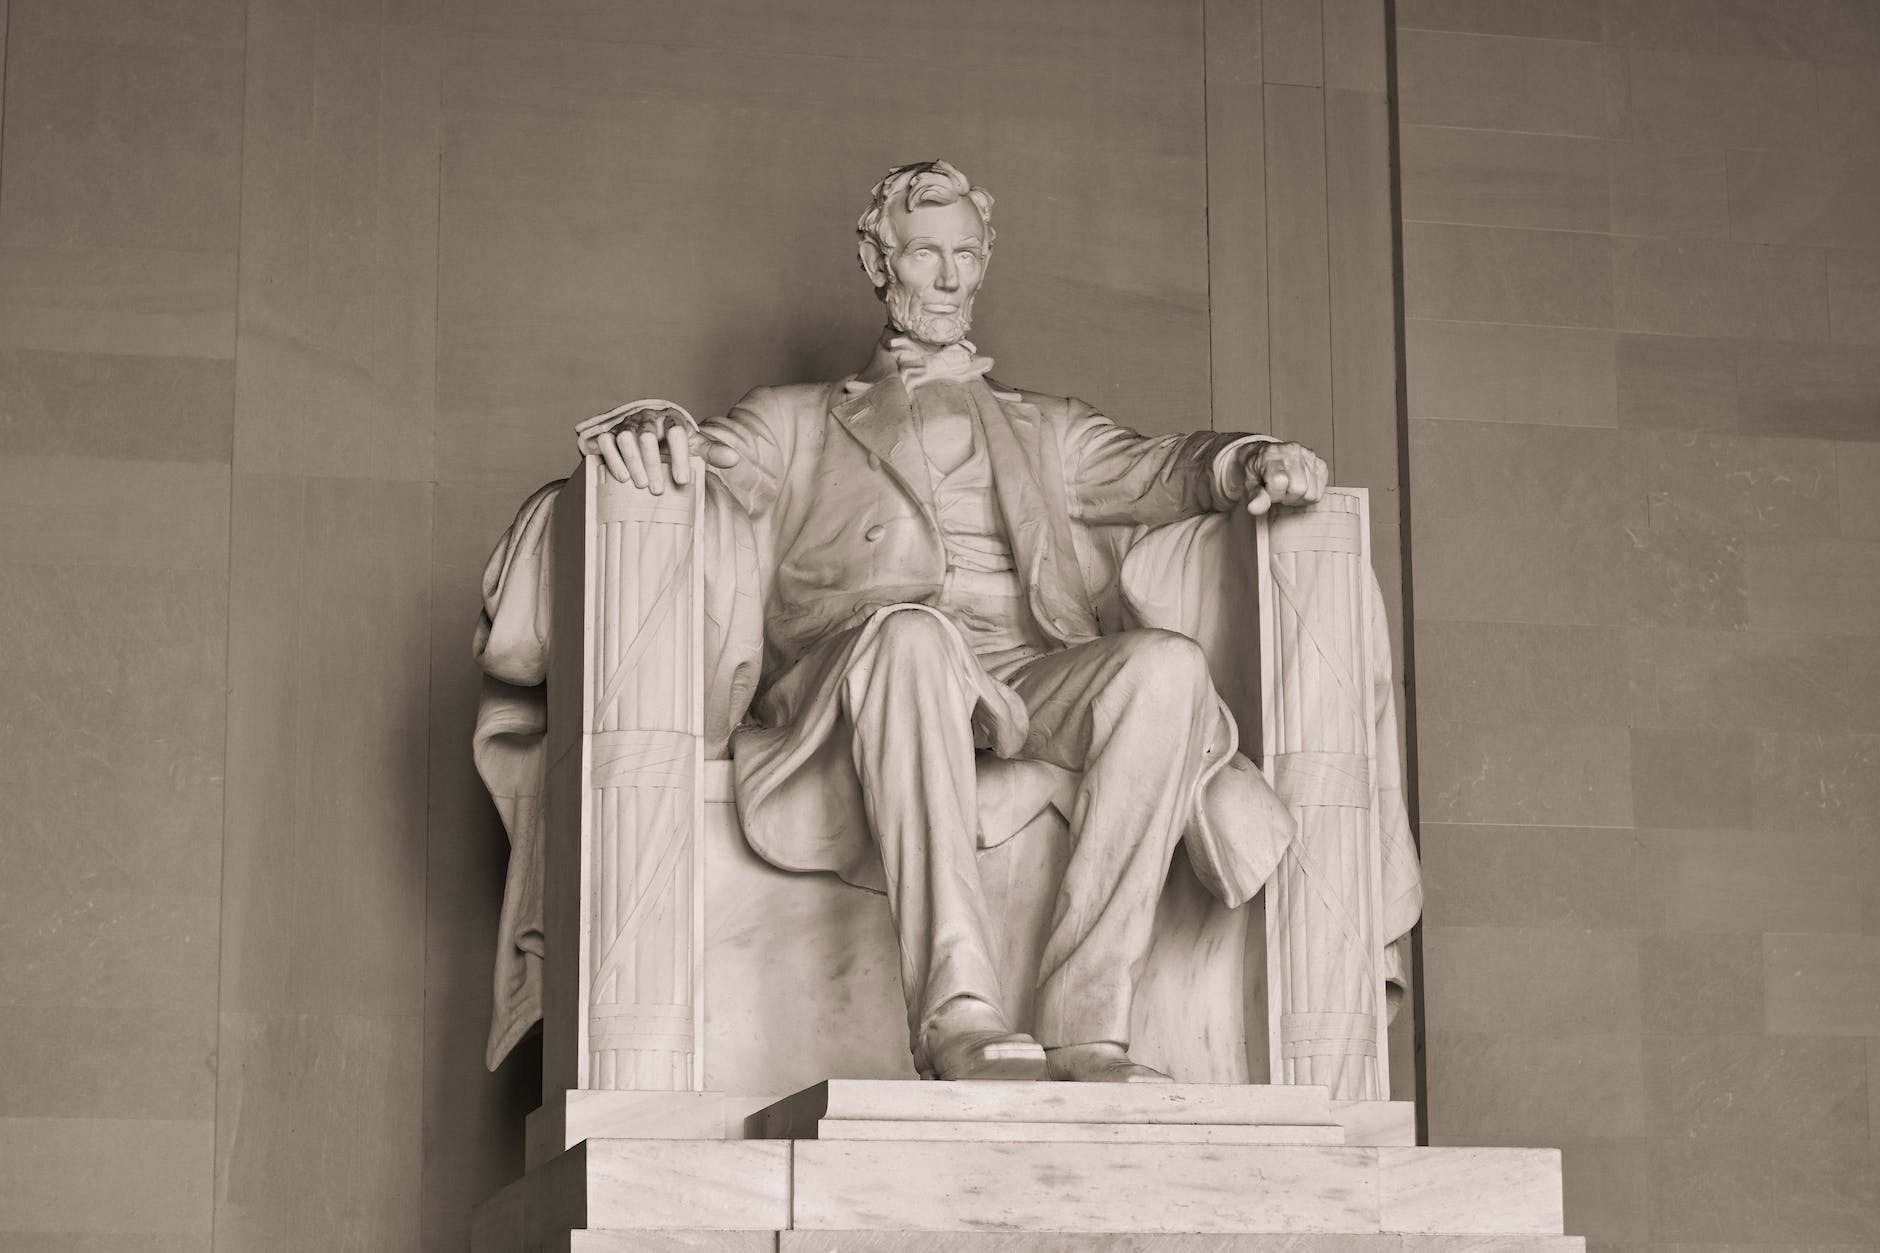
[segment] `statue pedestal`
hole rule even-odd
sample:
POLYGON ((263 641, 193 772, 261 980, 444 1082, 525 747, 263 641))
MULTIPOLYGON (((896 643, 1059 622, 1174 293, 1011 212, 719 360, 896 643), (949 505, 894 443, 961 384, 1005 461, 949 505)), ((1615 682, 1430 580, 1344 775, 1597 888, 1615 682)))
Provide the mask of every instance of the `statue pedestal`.
POLYGON ((479 1211, 472 1253, 598 1253, 619 1250, 765 1250, 771 1253, 1018 1253, 1023 1250, 1195 1253, 1428 1253, 1465 1246, 1473 1253, 1580 1253, 1582 1241, 1561 1236, 1560 1158, 1554 1149, 1414 1148, 1407 1102, 1332 1101, 1323 1088, 1298 1085, 1099 1085, 830 1080, 775 1102, 710 1094, 572 1093, 559 1115, 546 1109, 531 1148, 549 1154, 557 1138, 605 1128, 547 1158, 479 1211))

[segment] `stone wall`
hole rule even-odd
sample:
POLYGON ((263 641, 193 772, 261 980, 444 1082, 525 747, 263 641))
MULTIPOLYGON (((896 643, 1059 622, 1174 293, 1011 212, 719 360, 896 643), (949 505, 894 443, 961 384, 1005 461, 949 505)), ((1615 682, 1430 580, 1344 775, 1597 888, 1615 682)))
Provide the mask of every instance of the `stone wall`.
POLYGON ((1861 0, 1494 3, 1399 0, 1397 11, 1419 785, 1429 895, 1425 941, 1428 1113, 1432 1143, 1565 1145, 1568 1226, 1595 1249, 1873 1247, 1880 1225, 1880 512, 1880 8, 1861 0))

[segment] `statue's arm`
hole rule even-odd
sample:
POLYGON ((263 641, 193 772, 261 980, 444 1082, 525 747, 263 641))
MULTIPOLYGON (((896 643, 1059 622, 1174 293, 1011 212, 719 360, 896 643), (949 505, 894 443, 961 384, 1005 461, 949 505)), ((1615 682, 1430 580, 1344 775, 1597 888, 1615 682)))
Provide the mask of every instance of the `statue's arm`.
POLYGON ((1061 445, 1071 510, 1080 521, 1093 524, 1159 525, 1204 513, 1226 511, 1242 505, 1259 515, 1275 504, 1305 504, 1320 500, 1329 479, 1324 462, 1307 448, 1269 436, 1235 432, 1198 432, 1152 438, 1116 424, 1079 401, 1065 401, 1061 445))
POLYGON ((661 495, 671 485, 685 486, 704 473, 752 517, 766 512, 776 501, 795 436, 791 407, 777 395, 778 389, 759 387, 748 394, 727 415, 698 423, 682 409, 665 401, 649 400, 630 403, 583 421, 577 427, 577 444, 581 453, 600 456, 614 478, 661 495))

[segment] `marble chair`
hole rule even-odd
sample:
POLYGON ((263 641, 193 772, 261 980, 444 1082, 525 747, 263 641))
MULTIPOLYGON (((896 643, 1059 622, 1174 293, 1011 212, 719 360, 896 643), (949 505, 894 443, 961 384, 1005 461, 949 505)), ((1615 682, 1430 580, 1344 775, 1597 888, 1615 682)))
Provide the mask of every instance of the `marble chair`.
MULTIPOLYGON (((726 753, 727 677, 714 649, 725 624, 705 580, 727 578, 721 536, 710 536, 701 492, 653 494, 613 480, 591 456, 572 478, 531 498, 490 565, 479 653, 491 677, 479 718, 476 758, 512 836, 512 861, 500 940, 492 1067, 540 1014, 543 1021, 545 1101, 571 1090, 733 1094, 739 1108, 830 1078, 912 1078, 893 929, 884 898, 828 875, 781 872, 750 852, 739 829, 726 753)), ((1142 531, 1085 535, 1079 556, 1106 628, 1135 622, 1184 631, 1202 644, 1249 756, 1264 745, 1268 777, 1299 819, 1300 831, 1261 899, 1231 910, 1206 891, 1179 849, 1158 910, 1155 943, 1137 989, 1132 1054, 1186 1082, 1321 1082, 1346 1099, 1387 1098, 1385 985, 1401 982, 1401 942, 1418 909, 1415 862, 1401 800, 1388 632, 1369 564, 1367 502, 1362 490, 1333 489, 1321 505, 1267 522, 1233 513, 1142 531)), ((1072 775, 1050 764, 981 759, 981 873, 999 929, 1002 980, 1016 1028, 1028 1027, 1040 947, 1067 847, 1072 775)))

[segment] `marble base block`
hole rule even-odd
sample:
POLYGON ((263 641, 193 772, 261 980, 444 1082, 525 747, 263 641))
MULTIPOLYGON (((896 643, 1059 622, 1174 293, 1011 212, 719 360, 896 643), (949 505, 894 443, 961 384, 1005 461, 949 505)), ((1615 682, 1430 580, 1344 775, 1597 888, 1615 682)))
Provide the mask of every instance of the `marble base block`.
POLYGON ((791 1226, 791 1144, 749 1141, 590 1140, 561 1154, 544 1169, 526 1204, 525 1235, 530 1242, 543 1242, 566 1231, 584 1229, 681 1230, 779 1230, 791 1226))
POLYGON ((1562 1237, 1560 1154, 1546 1149, 1420 1148, 1400 1143, 1413 1132, 1409 1103, 1331 1101, 1323 1088, 1243 1085, 1136 1085, 826 1080, 782 1099, 707 1093, 570 1092, 531 1119, 531 1153, 543 1160, 478 1212, 471 1253, 756 1253, 1020 1253, 1581 1253, 1581 1241, 1562 1237))
POLYGON ((1366 1234, 1130 1234, 859 1231, 829 1232, 786 1231, 779 1233, 779 1253, 1585 1253, 1584 1240, 1578 1237, 1534 1235, 1458 1236, 1433 1237, 1388 1233, 1366 1234))

